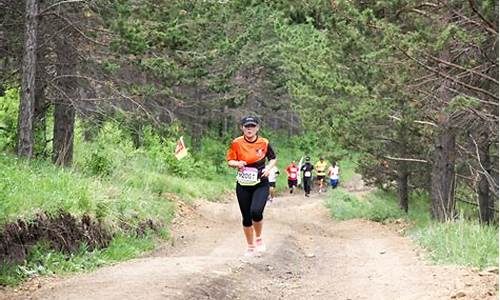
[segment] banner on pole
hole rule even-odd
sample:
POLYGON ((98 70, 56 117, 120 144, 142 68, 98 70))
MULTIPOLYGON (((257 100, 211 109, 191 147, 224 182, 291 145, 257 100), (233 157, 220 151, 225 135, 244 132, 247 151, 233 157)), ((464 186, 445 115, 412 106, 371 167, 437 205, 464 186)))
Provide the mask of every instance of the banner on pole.
POLYGON ((302 167, 304 157, 302 156, 299 162, 298 167, 299 169, 297 181, 297 184, 299 187, 302 181, 302 178, 301 171, 300 171, 302 167))
POLYGON ((176 145, 174 156, 179 160, 185 157, 188 153, 183 140, 183 139, 182 135, 176 145))

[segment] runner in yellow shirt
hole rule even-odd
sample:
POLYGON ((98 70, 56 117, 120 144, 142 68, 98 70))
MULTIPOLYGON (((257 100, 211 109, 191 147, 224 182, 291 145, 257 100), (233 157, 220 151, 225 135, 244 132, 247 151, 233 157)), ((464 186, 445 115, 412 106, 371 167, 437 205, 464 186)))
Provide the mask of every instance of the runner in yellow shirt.
POLYGON ((324 160, 324 157, 320 157, 320 160, 315 164, 315 168, 317 176, 318 177, 316 177, 319 182, 319 191, 320 193, 323 192, 324 179, 325 179, 327 169, 328 165, 328 162, 324 160))

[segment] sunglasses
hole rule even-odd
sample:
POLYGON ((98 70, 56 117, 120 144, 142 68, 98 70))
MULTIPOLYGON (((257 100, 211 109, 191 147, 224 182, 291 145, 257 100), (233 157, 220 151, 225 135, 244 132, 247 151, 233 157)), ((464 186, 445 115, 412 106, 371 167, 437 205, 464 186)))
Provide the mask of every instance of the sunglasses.
POLYGON ((248 124, 250 125, 246 125, 243 127, 248 128, 254 128, 257 126, 253 124, 248 124))

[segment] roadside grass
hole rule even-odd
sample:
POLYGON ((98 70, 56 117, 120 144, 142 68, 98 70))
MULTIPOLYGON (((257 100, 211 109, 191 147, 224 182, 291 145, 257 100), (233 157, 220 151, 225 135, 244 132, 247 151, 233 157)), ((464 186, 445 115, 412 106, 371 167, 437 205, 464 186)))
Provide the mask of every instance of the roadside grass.
POLYGON ((16 265, 9 265, 0 261, 0 285, 15 286, 32 276, 93 270, 97 267, 132 258, 153 249, 157 243, 169 238, 168 227, 175 213, 175 201, 190 202, 194 199, 203 198, 213 201, 220 201, 226 192, 234 189, 234 176, 227 169, 217 173, 208 161, 206 165, 196 163, 191 157, 178 162, 170 152, 170 145, 155 144, 146 149, 135 149, 125 140, 119 138, 117 131, 109 130, 104 132, 98 142, 84 143, 78 133, 75 142, 75 160, 72 168, 58 168, 49 162, 37 160, 22 160, 6 154, 0 154, 0 226, 19 220, 30 222, 39 214, 56 215, 62 211, 68 212, 76 218, 86 215, 98 220, 112 233, 113 237, 108 247, 88 252, 84 244, 80 245, 80 251, 70 254, 50 249, 47 242, 41 241, 31 248, 26 261, 16 265), (147 231, 145 235, 138 236, 136 229, 140 228, 140 224, 149 220, 164 227, 155 232, 147 231))
POLYGON ((101 265, 128 259, 153 248, 154 241, 168 238, 168 233, 164 230, 156 233, 150 232, 141 238, 135 235, 134 230, 142 220, 151 220, 156 224, 168 225, 173 217, 175 204, 148 190, 124 186, 115 186, 108 182, 84 175, 69 169, 58 168, 47 162, 33 160, 29 161, 22 160, 3 154, 0 158, 0 225, 22 220, 29 223, 38 214, 56 215, 62 210, 78 218, 85 214, 101 221, 113 235, 113 239, 107 249, 98 249, 91 252, 86 251, 85 245, 81 245, 79 253, 67 254, 49 249, 43 241, 31 249, 26 261, 18 265, 9 265, 0 262, 0 285, 16 285, 31 276, 89 270, 101 265), (128 229, 123 229, 123 224, 127 224, 128 229))
POLYGON ((118 228, 119 221, 125 221, 132 215, 134 220, 142 218, 168 223, 174 213, 174 204, 147 190, 130 187, 122 187, 113 185, 97 178, 87 177, 70 169, 58 168, 49 163, 41 161, 24 161, 5 155, 0 155, 0 226, 19 219, 28 221, 35 218, 36 214, 43 213, 49 215, 55 215, 62 210, 71 214, 76 217, 80 217, 85 214, 105 222, 109 227, 118 228))
POLYGON ((91 252, 87 251, 86 245, 82 244, 78 252, 72 254, 68 254, 50 249, 47 244, 42 241, 32 248, 29 256, 24 264, 14 265, 0 264, 0 285, 11 286, 15 286, 27 279, 35 276, 52 275, 56 274, 61 275, 71 273, 85 272, 94 270, 99 267, 126 260, 136 257, 147 251, 153 250, 159 237, 153 233, 149 233, 142 237, 136 237, 124 234, 119 234, 115 235, 109 246, 104 249, 96 249, 91 252))
POLYGON ((498 228, 493 226, 482 226, 475 222, 461 218, 453 222, 441 223, 434 222, 429 226, 411 229, 409 235, 425 248, 430 258, 434 261, 441 264, 454 264, 475 267, 479 269, 491 266, 498 266, 498 259, 499 255, 498 246, 498 228))
POLYGON ((329 193, 329 197, 326 201, 326 205, 330 210, 332 218, 342 220, 357 218, 361 218, 384 223, 397 219, 404 218, 407 223, 413 225, 406 230, 405 234, 416 241, 420 245, 426 249, 429 258, 436 263, 443 264, 450 264, 474 267, 480 269, 490 266, 498 266, 499 249, 498 226, 479 225, 477 219, 466 219, 463 212, 459 211, 459 217, 453 222, 440 223, 432 220, 430 216, 430 201, 428 195, 421 193, 413 193, 410 198, 410 209, 408 215, 398 208, 398 202, 395 194, 378 191, 373 192, 363 199, 359 199, 347 192, 340 189, 329 193))
POLYGON ((367 195, 365 200, 361 200, 354 195, 341 189, 337 189, 329 192, 329 197, 326 201, 326 205, 330 210, 332 218, 342 220, 361 218, 383 223, 400 218, 402 214, 396 206, 387 205, 385 200, 380 193, 375 193, 367 195))
MULTIPOLYGON (((425 249, 429 259, 438 264, 451 264, 474 267, 480 269, 490 266, 498 266, 499 252, 499 236, 498 225, 478 225, 477 212, 469 205, 458 202, 457 206, 458 218, 452 222, 439 223, 432 219, 430 213, 430 197, 427 193, 415 191, 410 195, 408 215, 399 209, 397 194, 378 190, 365 195, 362 200, 341 188, 329 192, 325 205, 329 208, 332 218, 340 220, 359 218, 385 223, 398 219, 404 219, 410 226, 405 230, 405 234, 414 240, 425 249)), ((354 173, 354 164, 346 160, 342 166, 343 176, 354 173)))

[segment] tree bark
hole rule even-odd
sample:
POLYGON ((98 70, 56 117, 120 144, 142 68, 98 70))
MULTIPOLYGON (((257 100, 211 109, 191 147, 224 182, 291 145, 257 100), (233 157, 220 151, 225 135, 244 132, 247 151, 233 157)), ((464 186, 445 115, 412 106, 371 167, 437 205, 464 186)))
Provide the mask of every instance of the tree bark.
POLYGON ((37 47, 38 7, 38 0, 26 0, 26 19, 25 34, 24 49, 22 69, 22 85, 19 110, 18 123, 17 156, 30 158, 33 156, 34 140, 34 131, 33 127, 34 119, 35 100, 36 52, 37 47))
MULTIPOLYGON (((47 47, 42 46, 37 52, 36 84, 35 91, 34 124, 34 156, 45 158, 46 154, 47 142, 46 130, 47 128, 46 115, 48 107, 48 104, 45 93, 46 93, 47 81, 51 76, 47 73, 46 64, 41 62, 43 62, 45 57, 49 56, 50 54, 47 47)), ((43 40, 43 33, 41 32, 37 35, 38 41, 43 40)))
POLYGON ((62 92, 58 100, 54 105, 54 126, 53 149, 53 162, 57 165, 69 166, 72 163, 75 115, 75 108, 72 102, 77 99, 78 95, 76 74, 77 64, 77 54, 76 50, 72 44, 68 43, 68 38, 64 38, 56 40, 56 52, 59 62, 57 66, 57 75, 61 78, 58 82, 62 92))
MULTIPOLYGON (((408 185, 408 179, 409 175, 408 166, 408 162, 402 160, 397 162, 397 183, 398 189, 399 207, 407 214, 409 206, 408 185)), ((406 109, 406 105, 404 99, 400 99, 399 106, 400 106, 400 110, 403 116, 401 122, 397 126, 397 151, 400 157, 407 157, 408 151, 407 147, 409 146, 409 131, 408 126, 405 122, 406 109)))
POLYGON ((229 106, 225 105, 223 111, 223 120, 222 133, 222 137, 223 137, 227 136, 228 132, 228 117, 229 119, 228 112, 228 107, 229 106))
POLYGON ((132 126, 131 132, 133 144, 135 149, 138 149, 143 146, 144 142, 143 126, 142 125, 140 120, 136 120, 132 126))
MULTIPOLYGON (((489 185, 487 177, 488 174, 481 173, 480 180, 478 184, 479 211, 480 217, 480 222, 484 224, 489 224, 492 218, 491 203, 489 188, 489 185)), ((478 146, 480 162, 483 166, 487 173, 491 173, 491 166, 489 153, 489 149, 490 145, 486 134, 483 134, 482 138, 479 142, 478 146)))
POLYGON ((34 120, 34 140, 35 156, 43 156, 45 152, 47 142, 46 135, 46 114, 47 108, 45 94, 45 89, 46 87, 43 81, 41 72, 39 72, 40 67, 39 65, 37 72, 38 76, 37 77, 37 82, 35 94, 34 120))
POLYGON ((409 174, 407 166, 407 162, 400 161, 402 162, 398 162, 398 180, 397 178, 398 190, 399 204, 400 208, 406 212, 407 214, 409 206, 408 198, 409 200, 408 193, 408 180, 409 174))
POLYGON ((455 184, 455 135, 447 120, 441 125, 435 140, 435 149, 432 169, 431 180, 432 216, 439 221, 443 222, 454 218, 455 204, 454 192, 455 184))
MULTIPOLYGON (((452 98, 451 90, 453 86, 453 82, 447 77, 442 79, 436 93, 439 100, 435 105, 437 114, 437 119, 438 127, 435 138, 434 145, 434 154, 431 178, 431 188, 432 210, 431 215, 440 222, 451 220, 455 217, 455 170, 456 148, 456 139, 451 117, 444 109, 448 104, 452 98)), ((452 17, 450 12, 445 12, 442 18, 438 21, 441 28, 447 28, 452 17)), ((444 61, 450 61, 451 56, 450 47, 444 47, 439 54, 439 58, 444 61)), ((438 67, 439 72, 445 74, 449 73, 449 66, 441 63, 438 67)), ((445 0, 443 5, 448 5, 448 1, 445 0)))

